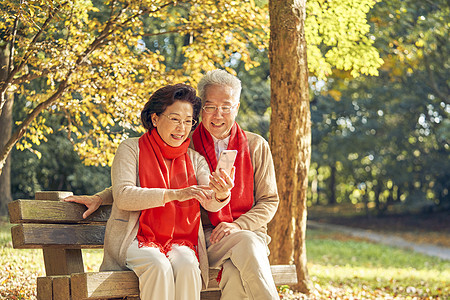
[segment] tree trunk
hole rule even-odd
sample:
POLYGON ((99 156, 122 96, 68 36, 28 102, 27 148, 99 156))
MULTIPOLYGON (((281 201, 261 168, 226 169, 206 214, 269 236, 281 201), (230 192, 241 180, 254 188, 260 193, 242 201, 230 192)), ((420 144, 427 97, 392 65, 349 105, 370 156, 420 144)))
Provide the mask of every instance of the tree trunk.
MULTIPOLYGON (((5 145, 11 136, 12 126, 12 120, 13 94, 6 91, 5 95, 6 101, 0 113, 0 150, 5 145)), ((11 157, 7 158, 7 159, 2 171, 0 174, 0 215, 7 215, 7 205, 12 199, 11 191, 10 170, 11 170, 10 163, 11 157)), ((0 47, 0 82, 4 80, 7 76, 8 61, 9 51, 7 45, 0 47)))
POLYGON ((311 132, 309 98, 308 73, 304 27, 306 0, 269 0, 270 24, 270 44, 269 49, 271 88, 271 108, 270 143, 274 159, 280 203, 275 219, 269 225, 269 232, 272 237, 271 250, 271 262, 276 264, 289 263, 296 263, 299 283, 295 288, 304 293, 310 293, 310 284, 307 267, 305 240, 307 211, 306 206, 306 197, 308 181, 307 175, 310 164, 311 148, 311 132))

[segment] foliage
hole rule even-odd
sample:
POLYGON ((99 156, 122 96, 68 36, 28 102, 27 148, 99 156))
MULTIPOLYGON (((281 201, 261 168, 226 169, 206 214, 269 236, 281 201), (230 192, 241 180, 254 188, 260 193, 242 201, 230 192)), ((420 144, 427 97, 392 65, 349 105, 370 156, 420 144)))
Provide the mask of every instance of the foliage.
MULTIPOLYGON (((96 167, 83 165, 77 153, 73 151, 73 146, 67 138, 66 133, 62 130, 58 130, 47 138, 46 143, 41 143, 28 151, 22 151, 15 149, 11 152, 12 165, 14 166, 11 171, 12 199, 29 199, 34 197, 36 191, 47 190, 62 190, 71 191, 75 194, 93 194, 110 185, 110 168, 101 166, 96 167), (40 160, 35 153, 42 155, 40 160)), ((55 114, 43 113, 49 126, 57 129, 64 120, 63 114, 55 114)), ((15 120, 22 118, 25 113, 21 108, 24 106, 24 97, 17 96, 15 102, 13 116, 15 120)))
POLYGON ((1 96, 9 88, 26 97, 26 117, 18 122, 13 139, 24 137, 17 148, 24 149, 32 147, 32 143, 37 144, 55 130, 64 129, 77 151, 87 164, 104 165, 110 163, 118 143, 129 135, 129 131, 143 132, 138 120, 138 113, 151 92, 157 88, 168 83, 185 82, 195 83, 202 72, 220 66, 234 58, 238 49, 240 60, 249 68, 256 65, 247 51, 251 44, 261 48, 267 37, 267 15, 252 1, 219 1, 199 0, 195 1, 104 1, 69 1, 59 4, 53 1, 29 1, 21 4, 16 1, 5 1, 0 5, 2 21, 0 27, 3 43, 11 43, 15 48, 10 75, 0 86, 1 96), (58 129, 48 126, 45 116, 39 115, 45 110, 62 113, 65 119, 58 129), (165 64, 166 56, 178 56, 178 65, 165 64), (182 44, 178 43, 176 53, 170 42, 180 36, 182 44))
POLYGON ((445 96, 449 94, 448 76, 449 42, 445 37, 448 30, 446 18, 450 12, 450 6, 444 1, 426 2, 406 1, 386 1, 375 6, 370 16, 373 34, 376 38, 375 44, 385 62, 378 77, 350 79, 343 73, 336 73, 326 84, 316 80, 312 82, 315 89, 312 103, 313 137, 313 162, 311 170, 312 189, 310 193, 310 203, 341 203, 346 201, 366 203, 367 212, 374 206, 378 213, 383 213, 396 204, 413 211, 432 209, 435 205, 445 210, 450 203, 448 187, 450 183, 449 163, 450 141, 447 136, 450 107, 445 96))
MULTIPOLYGON (((0 5, 1 19, 0 31, 3 44, 8 43, 14 46, 10 76, 0 85, 2 98, 7 87, 27 99, 24 109, 28 115, 19 120, 11 144, 24 137, 17 146, 21 151, 46 140, 46 135, 63 129, 86 164, 103 165, 110 164, 117 145, 132 132, 142 132, 138 118, 139 111, 151 92, 164 84, 176 82, 187 82, 195 84, 203 72, 217 67, 226 67, 232 72, 238 63, 244 72, 261 64, 255 57, 267 57, 268 33, 268 11, 265 1, 213 1, 207 0, 185 1, 68 1, 61 3, 49 0, 20 2, 7 0, 0 5), (64 121, 56 128, 48 124, 45 116, 40 115, 45 110, 52 114, 63 113, 64 121)), ((309 1, 308 31, 310 44, 310 70, 322 78, 329 74, 332 67, 351 71, 354 76, 360 73, 375 74, 380 61, 367 35, 366 15, 373 1, 369 0, 356 0, 326 4, 322 1, 309 1), (358 13, 352 16, 342 13, 350 10, 358 13), (338 20, 340 25, 336 30, 331 27, 338 20), (352 35, 342 34, 351 27, 352 35), (366 63, 363 67, 360 62, 364 57, 366 63)), ((262 124, 267 124, 268 108, 262 124)), ((9 149, 4 149, 2 155, 8 154, 9 149)))
POLYGON ((308 63, 311 73, 320 79, 325 79, 332 74, 333 67, 340 70, 349 71, 353 77, 357 77, 361 74, 370 75, 378 75, 378 69, 383 62, 380 58, 377 50, 373 45, 373 36, 368 35, 370 28, 366 17, 370 10, 378 0, 357 0, 335 1, 317 0, 307 2, 307 17, 305 23, 305 32, 308 45, 307 49, 308 53, 308 63))

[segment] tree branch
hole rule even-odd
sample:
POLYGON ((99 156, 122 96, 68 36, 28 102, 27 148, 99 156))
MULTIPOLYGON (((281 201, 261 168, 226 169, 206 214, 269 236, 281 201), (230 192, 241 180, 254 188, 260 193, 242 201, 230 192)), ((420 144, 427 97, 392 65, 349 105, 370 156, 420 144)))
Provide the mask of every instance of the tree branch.
MULTIPOLYGON (((7 72, 8 75, 10 71, 11 71, 13 63, 14 51, 14 46, 15 40, 17 33, 17 29, 19 18, 20 17, 16 16, 13 27, 12 35, 10 45, 10 53, 8 61, 7 72)), ((0 110, 1 108, 4 105, 1 105, 0 110)), ((22 4, 22 1, 21 2, 22 4)))
MULTIPOLYGON (((134 19, 141 15, 151 11, 149 9, 143 10, 116 26, 114 26, 122 13, 125 12, 128 6, 126 6, 114 19, 110 19, 98 36, 77 59, 73 67, 67 71, 66 78, 60 84, 57 91, 49 98, 40 104, 30 113, 19 127, 17 128, 1 151, 0 156, 0 175, 8 156, 11 151, 13 146, 21 139, 32 122, 42 111, 46 109, 59 99, 66 89, 71 76, 79 66, 83 64, 84 60, 94 51, 107 42, 107 38, 117 30, 123 27, 134 19)), ((17 72, 22 69, 31 52, 29 54, 25 55, 20 65, 11 72, 7 82, 4 82, 1 88, 0 93, 4 93, 6 91, 6 87, 12 82, 12 79, 17 72)), ((39 32, 38 32, 29 46, 34 45, 56 12, 62 5, 60 5, 52 11, 39 32)), ((176 2, 170 2, 151 12, 156 12, 176 2)))
POLYGON ((66 89, 68 85, 68 78, 61 83, 56 92, 45 101, 41 103, 35 108, 33 110, 25 119, 19 126, 12 135, 8 141, 3 148, 0 154, 0 175, 5 164, 6 160, 14 145, 22 138, 26 131, 26 130, 32 122, 42 111, 46 109, 50 106, 63 94, 66 89))
POLYGON ((20 71, 21 71, 27 62, 32 53, 31 49, 33 45, 35 45, 37 41, 44 31, 44 30, 55 16, 57 11, 67 3, 67 2, 59 5, 54 8, 50 13, 48 17, 45 21, 43 25, 40 29, 36 34, 33 39, 28 46, 28 47, 18 66, 14 67, 8 75, 5 81, 1 82, 0 87, 0 108, 2 108, 6 100, 5 93, 7 89, 13 80, 14 76, 20 71))

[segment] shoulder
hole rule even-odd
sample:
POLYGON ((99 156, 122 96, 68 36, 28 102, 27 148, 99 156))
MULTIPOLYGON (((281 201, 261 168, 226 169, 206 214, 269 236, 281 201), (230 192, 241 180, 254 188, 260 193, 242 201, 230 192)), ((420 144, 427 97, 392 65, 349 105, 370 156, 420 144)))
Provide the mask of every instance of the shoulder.
POLYGON ((201 162, 205 161, 206 162, 205 158, 199 153, 193 149, 192 148, 188 148, 187 153, 193 164, 196 165, 201 162))
POLYGON ((134 147, 138 146, 139 142, 139 138, 141 137, 132 137, 134 138, 129 138, 121 142, 121 146, 122 144, 130 147, 134 147))
POLYGON ((199 184, 208 184, 209 182, 209 177, 210 173, 208 164, 207 163, 205 158, 200 154, 194 150, 189 148, 187 151, 188 156, 190 159, 192 163, 197 180, 199 184))
POLYGON ((267 150, 269 149, 269 145, 267 141, 260 135, 252 132, 246 131, 245 132, 249 144, 250 152, 254 152, 255 151, 264 149, 267 150))
POLYGON ((129 138, 121 142, 117 150, 118 153, 123 152, 131 152, 138 153, 139 151, 139 137, 132 137, 134 138, 129 138))

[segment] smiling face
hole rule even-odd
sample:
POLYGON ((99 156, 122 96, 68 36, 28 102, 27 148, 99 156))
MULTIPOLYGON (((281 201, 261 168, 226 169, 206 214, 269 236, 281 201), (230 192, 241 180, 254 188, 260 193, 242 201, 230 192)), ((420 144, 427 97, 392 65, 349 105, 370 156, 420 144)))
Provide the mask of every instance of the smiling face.
POLYGON ((187 139, 190 132, 192 126, 185 125, 185 121, 193 119, 193 107, 191 103, 184 101, 175 101, 172 105, 168 106, 164 112, 158 116, 156 113, 153 113, 151 118, 153 124, 161 138, 170 146, 174 147, 178 147, 187 139), (177 125, 173 120, 182 120, 181 124, 177 125))
POLYGON ((235 99, 233 97, 232 88, 224 85, 212 85, 205 88, 205 106, 214 106, 218 107, 229 106, 233 106, 233 108, 229 114, 224 114, 219 108, 212 113, 207 113, 202 109, 202 121, 203 125, 211 135, 218 139, 223 139, 230 135, 231 128, 234 124, 238 111, 240 103, 235 99))

